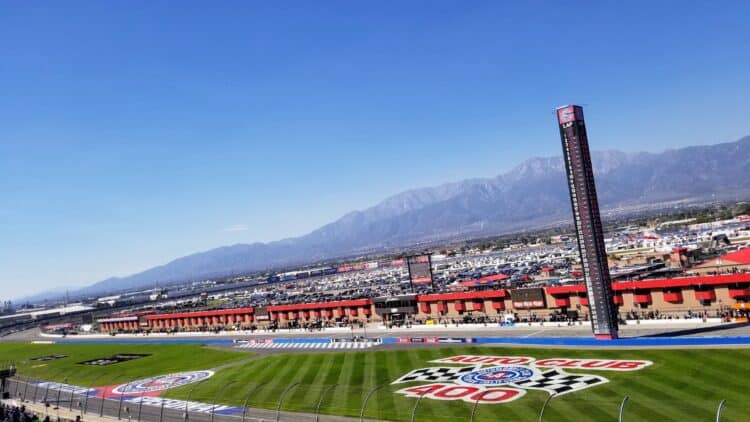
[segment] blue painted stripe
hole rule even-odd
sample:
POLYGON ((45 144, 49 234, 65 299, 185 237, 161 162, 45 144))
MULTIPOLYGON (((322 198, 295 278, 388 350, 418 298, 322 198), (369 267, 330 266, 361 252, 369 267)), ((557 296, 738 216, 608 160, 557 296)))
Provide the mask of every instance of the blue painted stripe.
MULTIPOLYGON (((539 337, 535 338, 523 337, 477 337, 472 339, 475 344, 506 344, 529 345, 564 346, 574 347, 579 346, 613 347, 642 346, 687 346, 710 345, 750 345, 750 337, 743 336, 735 337, 643 337, 625 338, 614 340, 598 340, 586 337, 539 337)), ((383 344, 392 344, 399 343, 398 338, 392 337, 382 338, 383 344)))
POLYGON ((474 338, 476 344, 509 344, 532 345, 569 346, 571 347, 580 346, 608 347, 649 346, 688 346, 711 345, 746 345, 750 344, 750 337, 645 337, 625 338, 614 340, 597 340, 592 338, 582 337, 555 337, 543 338, 513 337, 499 338, 474 338))
POLYGON ((165 339, 155 338, 121 339, 114 338, 110 339, 66 339, 55 340, 55 343, 70 344, 231 344, 234 342, 230 339, 202 339, 180 338, 165 339))
MULTIPOLYGON (((233 344, 233 339, 219 339, 177 338, 160 338, 156 337, 130 338, 115 338, 97 339, 73 338, 68 338, 56 340, 55 343, 72 344, 233 344)), ((328 344, 333 341, 329 338, 273 338, 271 343, 300 343, 323 344, 328 344)))

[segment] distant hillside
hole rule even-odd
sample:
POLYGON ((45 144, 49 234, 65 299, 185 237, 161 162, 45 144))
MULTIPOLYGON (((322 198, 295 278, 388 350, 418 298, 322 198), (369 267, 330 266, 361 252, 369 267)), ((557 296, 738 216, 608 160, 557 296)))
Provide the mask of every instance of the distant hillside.
MULTIPOLYGON (((278 266, 302 264, 373 249, 380 250, 413 244, 420 241, 472 235, 489 235, 523 227, 527 228, 571 217, 562 157, 529 159, 512 170, 495 178, 466 180, 434 187, 412 190, 393 196, 366 210, 352 212, 304 236, 269 243, 240 244, 223 247, 183 257, 161 266, 122 278, 110 278, 86 288, 81 292, 95 293, 212 276, 261 270, 278 266)), ((660 153, 626 153, 617 151, 593 152, 593 159, 600 202, 605 207, 612 208, 644 203, 657 204, 680 199, 706 199, 749 195, 747 178, 750 173, 750 136, 736 142, 671 150, 660 153)))

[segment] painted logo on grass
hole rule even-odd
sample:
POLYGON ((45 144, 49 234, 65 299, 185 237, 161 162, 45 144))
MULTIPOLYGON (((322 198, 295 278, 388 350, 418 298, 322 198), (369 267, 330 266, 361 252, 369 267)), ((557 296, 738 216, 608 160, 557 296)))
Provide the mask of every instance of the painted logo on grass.
POLYGON ((579 391, 608 382, 606 378, 598 375, 565 372, 565 369, 581 370, 636 371, 651 365, 651 361, 631 360, 581 359, 559 358, 537 360, 533 357, 460 355, 431 361, 433 363, 450 364, 459 366, 444 366, 416 369, 401 377, 391 384, 412 383, 427 383, 398 390, 397 393, 416 398, 421 397, 439 400, 461 400, 473 403, 506 403, 524 396, 527 389, 542 390, 554 395, 561 395, 579 391))
POLYGON ((118 386, 112 389, 112 394, 127 395, 148 394, 182 386, 193 383, 198 382, 213 376, 214 372, 206 370, 200 371, 184 372, 164 375, 143 379, 118 386))
POLYGON ((539 373, 531 368, 520 366, 498 366, 477 370, 464 375, 456 381, 463 384, 476 385, 498 385, 529 380, 539 373))

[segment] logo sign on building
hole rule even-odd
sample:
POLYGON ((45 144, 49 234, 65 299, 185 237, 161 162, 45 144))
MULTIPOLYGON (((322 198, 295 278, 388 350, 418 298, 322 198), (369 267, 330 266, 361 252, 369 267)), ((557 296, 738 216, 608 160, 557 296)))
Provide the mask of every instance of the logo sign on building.
POLYGON ((266 307, 257 307, 255 308, 254 309, 254 319, 257 321, 266 321, 270 320, 269 312, 268 311, 266 307))
POLYGON ((431 260, 429 255, 420 255, 416 256, 411 256, 407 257, 407 262, 410 279, 411 284, 428 284, 433 282, 433 277, 431 265, 431 260))
POLYGON ((637 360, 580 359, 556 358, 537 360, 533 357, 515 356, 489 356, 461 355, 430 361, 439 364, 448 364, 452 366, 438 366, 416 369, 395 380, 392 384, 413 383, 421 383, 395 392, 415 399, 421 397, 439 400, 461 400, 473 403, 506 403, 523 397, 527 390, 543 390, 552 395, 561 395, 576 392, 608 382, 604 376, 582 373, 568 373, 565 369, 600 371, 614 371, 623 372, 636 371, 650 366, 653 362, 637 360))
POLYGON ((510 290, 513 307, 516 309, 545 308, 545 294, 543 288, 521 288, 510 290))
POLYGON ((114 364, 128 361, 138 359, 145 357, 150 356, 149 354, 116 354, 116 355, 85 361, 77 363, 83 365, 102 366, 106 366, 114 364))

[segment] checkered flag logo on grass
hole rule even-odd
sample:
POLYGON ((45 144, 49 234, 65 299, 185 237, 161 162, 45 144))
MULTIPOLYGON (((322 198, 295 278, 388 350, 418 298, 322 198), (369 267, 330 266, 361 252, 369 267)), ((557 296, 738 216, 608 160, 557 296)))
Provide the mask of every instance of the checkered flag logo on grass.
POLYGON ((592 386, 608 382, 606 378, 593 375, 570 374, 559 370, 555 369, 543 373, 536 377, 526 380, 513 383, 512 385, 521 388, 545 390, 551 394, 560 395, 588 388, 592 386))
POLYGON ((395 381, 391 384, 396 384, 410 382, 446 382, 455 381, 463 375, 474 371, 482 367, 480 366, 468 366, 466 367, 433 367, 414 370, 395 381))

